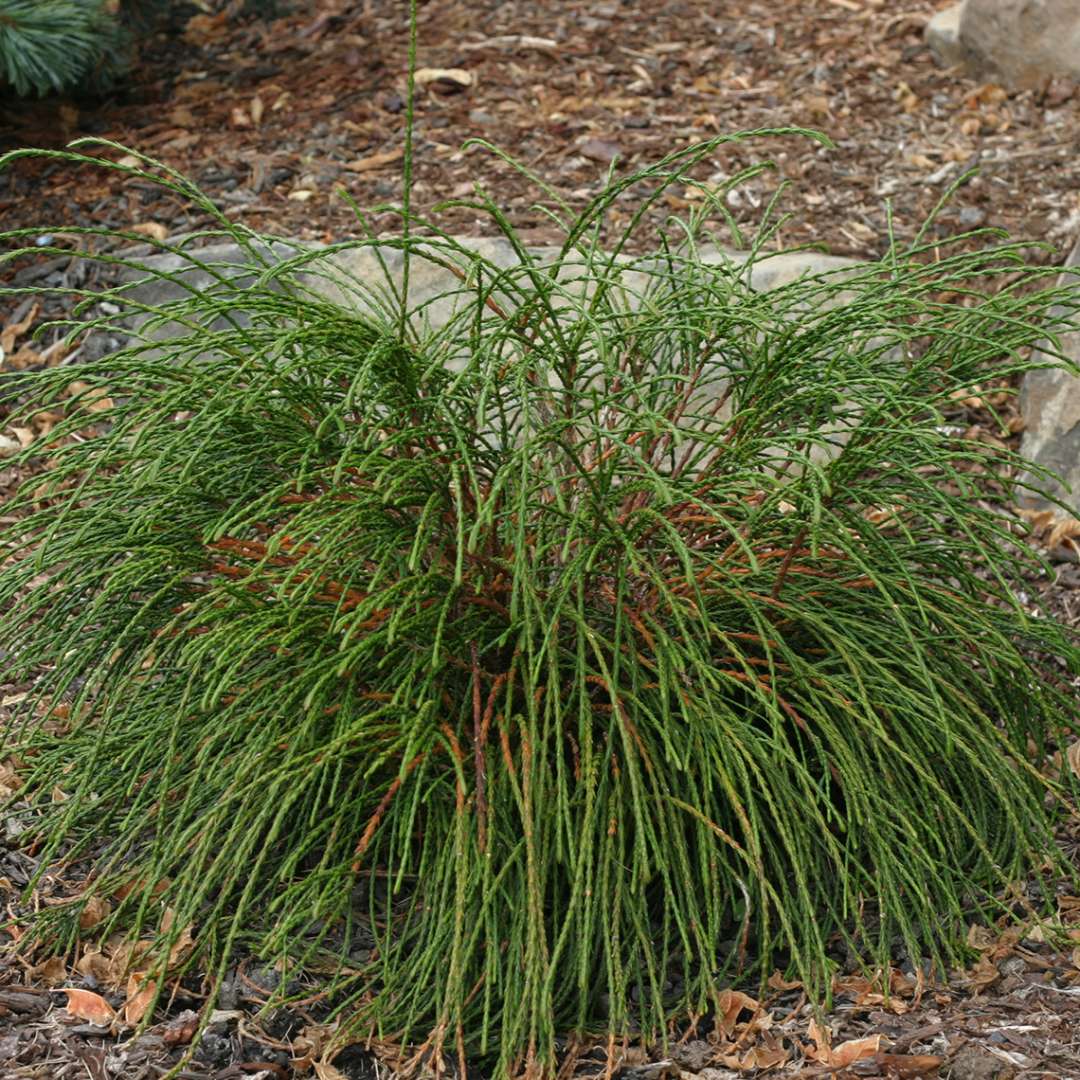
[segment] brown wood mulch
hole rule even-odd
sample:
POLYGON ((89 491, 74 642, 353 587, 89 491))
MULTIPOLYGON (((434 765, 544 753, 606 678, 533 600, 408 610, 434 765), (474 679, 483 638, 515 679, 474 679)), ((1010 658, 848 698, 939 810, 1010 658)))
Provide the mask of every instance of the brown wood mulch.
MULTIPOLYGON (((932 239, 987 225, 1064 248, 1080 233, 1080 87, 1052 79, 1037 91, 1012 94, 936 67, 921 38, 932 0, 505 0, 431 0, 420 4, 420 66, 430 70, 416 102, 416 206, 425 212, 441 200, 470 198, 481 184, 531 243, 557 240, 557 231, 534 206, 540 192, 520 173, 469 138, 494 142, 580 209, 600 188, 609 167, 619 176, 689 142, 741 130, 795 126, 825 130, 836 144, 829 150, 792 135, 726 144, 704 162, 698 178, 716 186, 766 157, 775 165, 726 197, 733 220, 750 234, 779 184, 790 181, 778 244, 822 244, 833 253, 874 258, 887 247, 889 203, 896 238, 909 242, 948 188, 972 169, 928 234, 932 239)), ((192 177, 232 220, 262 231, 316 240, 341 240, 359 231, 342 189, 363 207, 398 197, 405 110, 406 31, 403 3, 291 0, 277 19, 246 15, 242 0, 174 5, 166 28, 146 41, 131 82, 104 101, 0 102, 0 149, 54 145, 88 134, 139 149, 192 177)), ((639 1080, 725 1080, 739 1076, 950 1076, 957 1080, 1080 1076, 1080 949, 1070 954, 1030 922, 1023 931, 972 931, 979 961, 933 985, 911 970, 890 973, 891 993, 855 973, 838 977, 833 1008, 817 1028, 798 988, 775 985, 759 1004, 740 1001, 664 1055, 631 1046, 617 1055, 618 1075, 639 1080)), ((147 1079, 163 1075, 182 1055, 202 1003, 197 985, 180 985, 146 1032, 93 1023, 55 987, 77 987, 121 1011, 130 998, 99 964, 15 953, 11 923, 0 926, 0 1037, 0 1078, 147 1079)), ((303 1075, 328 1080, 392 1075, 393 1054, 351 1047, 329 1060, 323 1049, 332 1035, 315 1007, 255 1016, 274 973, 239 967, 197 1056, 180 1075, 201 1080, 266 1080, 303 1075)), ((135 226, 164 238, 209 226, 206 212, 143 181, 88 167, 21 159, 0 176, 0 229, 34 226, 63 246, 65 226, 135 226)), ((1080 572, 1074 544, 1057 547, 1051 573, 1030 585, 1059 616, 1080 626, 1080 572)), ((0 899, 11 912, 35 862, 19 845, 17 818, 0 821, 0 899)), ((3 279, 31 287, 79 284, 74 263, 55 257, 6 265, 3 279)), ((458 234, 491 233, 489 218, 460 206, 439 214, 439 225, 458 234)), ((677 188, 650 211, 652 223, 694 207, 694 189, 677 188)), ((1055 901, 1062 926, 1080 926, 1080 900, 1062 887, 1055 901)), ((956 421, 975 429, 990 422, 979 401, 958 403, 956 421)), ((0 311, 0 329, 22 323, 34 310, 30 299, 0 311)), ((578 1075, 606 1072, 603 1052, 579 1060, 578 1075)), ((0 457, 0 495, 18 480, 0 457)), ((0 709, 21 688, 0 685, 0 709)), ((393 227, 390 215, 373 214, 375 230, 393 227)))

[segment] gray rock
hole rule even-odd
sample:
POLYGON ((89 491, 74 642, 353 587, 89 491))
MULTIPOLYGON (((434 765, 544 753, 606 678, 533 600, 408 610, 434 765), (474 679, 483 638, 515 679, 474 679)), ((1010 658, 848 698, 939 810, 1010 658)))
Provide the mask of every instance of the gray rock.
POLYGON ((963 64, 973 77, 1018 89, 1041 86, 1050 77, 1080 78, 1080 4, 1075 0, 962 0, 932 18, 926 28, 926 41, 941 61, 948 65, 963 64))
MULTIPOLYGON (((262 274, 280 290, 287 287, 272 275, 284 264, 290 268, 288 288, 334 308, 346 319, 357 314, 395 316, 405 277, 403 251, 391 243, 349 245, 327 248, 281 239, 254 242, 246 247, 233 243, 143 258, 144 270, 128 269, 125 299, 137 307, 156 308, 198 290, 221 299, 222 314, 204 328, 211 332, 233 325, 250 325, 251 304, 245 309, 244 291, 262 274)), ((472 322, 482 287, 489 318, 493 310, 515 310, 514 289, 529 283, 518 252, 502 237, 425 242, 410 258, 407 311, 411 330, 421 336, 459 320, 472 322)), ((749 266, 744 254, 709 246, 696 252, 701 264, 725 268, 734 276, 745 272, 745 282, 753 292, 775 290, 808 275, 836 274, 839 281, 858 261, 809 251, 785 252, 758 258, 749 266)), ((557 247, 528 248, 537 268, 548 271, 558 261, 557 286, 552 302, 576 319, 582 298, 593 294, 604 268, 587 265, 581 255, 559 260, 557 247)), ((648 291, 660 267, 656 261, 620 256, 609 282, 612 304, 631 312, 650 303, 648 291)), ((811 461, 827 461, 846 441, 856 420, 849 410, 838 410, 838 418, 819 428, 809 451, 811 461)), ((150 346, 193 331, 163 314, 148 311, 130 320, 133 336, 150 346)), ((686 412, 702 416, 723 393, 728 379, 719 375, 697 385, 686 412)), ((467 333, 441 338, 442 361, 449 371, 460 370, 470 359, 467 333)), ((722 426, 730 420, 732 404, 729 400, 710 422, 722 426)), ((789 477, 800 473, 779 451, 789 477)), ((843 292, 835 292, 828 303, 843 303, 843 292)), ((865 347, 873 350, 878 343, 867 340, 865 347)), ((763 453, 763 469, 772 455, 763 453)), ((791 315, 801 310, 793 300, 791 315)))
POLYGON ((946 66, 958 66, 967 60, 966 52, 960 42, 959 33, 962 3, 957 3, 935 14, 928 22, 925 31, 925 37, 928 45, 940 63, 946 66))
POLYGON ((1016 1068, 1006 1061, 973 1043, 969 1043, 962 1048, 943 1070, 943 1075, 950 1080, 1011 1080, 1016 1074, 1016 1068))
POLYGON ((958 219, 962 228, 976 228, 984 224, 986 217, 986 212, 978 207, 963 207, 960 211, 958 219))
POLYGON ((716 1056, 716 1048, 704 1040, 691 1040, 686 1043, 680 1044, 674 1047, 671 1053, 672 1058, 679 1067, 692 1073, 700 1073, 716 1056))
MULTIPOLYGON (((1080 376, 1059 367, 1028 372, 1021 388, 1020 407, 1026 423, 1021 449, 1024 456, 1037 464, 1058 474, 1066 483, 1050 485, 1050 491, 1080 516, 1080 376)), ((1077 291, 1077 305, 1080 305, 1080 268, 1080 248, 1079 241, 1067 261, 1059 282, 1062 287, 1070 285, 1077 291)), ((1080 365, 1080 329, 1061 335, 1062 352, 1080 365)), ((1033 506, 1043 508, 1052 505, 1046 500, 1031 496, 1024 501, 1033 506)), ((1060 314, 1069 313, 1058 308, 1060 314)), ((1052 363, 1055 357, 1046 357, 1052 363)))
MULTIPOLYGON (((208 328, 217 331, 232 322, 245 325, 249 320, 237 291, 255 283, 258 265, 269 272, 294 259, 297 269, 291 276, 312 298, 326 301, 347 312, 393 315, 404 279, 403 251, 389 244, 348 246, 332 249, 281 239, 243 247, 236 243, 215 244, 182 252, 148 256, 138 261, 144 269, 129 268, 123 275, 126 302, 137 308, 154 308, 182 298, 189 292, 228 289, 229 309, 208 328)), ((460 238, 451 245, 427 244, 410 259, 408 306, 412 325, 418 333, 441 328, 474 308, 478 288, 490 286, 492 275, 507 272, 506 288, 494 290, 489 300, 500 307, 513 305, 507 292, 521 276, 521 260, 510 242, 501 238, 460 238)), ((750 269, 747 282, 754 291, 767 291, 790 283, 802 276, 841 271, 857 264, 853 259, 800 250, 759 258, 750 269)), ((650 281, 652 265, 623 256, 615 290, 619 302, 631 311, 639 306, 650 281)), ((563 262, 558 279, 568 298, 578 298, 595 285, 595 274, 579 260, 569 259, 563 262)), ((131 320, 132 329, 149 340, 163 341, 185 332, 181 324, 146 313, 131 320)), ((702 263, 737 269, 747 261, 744 254, 708 246, 698 252, 702 263)), ((559 254, 556 247, 534 247, 527 250, 540 266, 550 265, 559 254)))

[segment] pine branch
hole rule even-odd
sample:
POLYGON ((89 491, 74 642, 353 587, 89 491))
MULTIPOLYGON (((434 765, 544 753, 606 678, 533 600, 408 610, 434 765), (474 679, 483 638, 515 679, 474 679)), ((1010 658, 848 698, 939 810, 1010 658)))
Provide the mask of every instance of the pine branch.
POLYGON ((121 23, 104 0, 0 0, 0 83, 7 82, 21 96, 63 92, 84 84, 104 83, 126 67, 129 39, 121 23))

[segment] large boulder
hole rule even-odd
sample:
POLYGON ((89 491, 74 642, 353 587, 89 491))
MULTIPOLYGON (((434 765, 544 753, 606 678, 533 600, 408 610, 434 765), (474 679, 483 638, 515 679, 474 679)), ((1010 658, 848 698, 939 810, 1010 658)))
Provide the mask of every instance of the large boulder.
MULTIPOLYGON (((121 276, 122 296, 130 313, 111 326, 152 351, 180 334, 191 335, 191 326, 169 319, 170 312, 155 310, 196 291, 220 301, 219 308, 204 303, 203 312, 221 312, 206 328, 212 331, 251 324, 244 291, 256 282, 260 264, 276 290, 285 288, 273 275, 288 266, 288 288, 345 315, 396 313, 405 281, 403 251, 392 243, 360 244, 329 248, 280 238, 246 243, 227 242, 134 259, 121 276)), ((418 333, 442 328, 475 312, 479 286, 494 309, 513 309, 513 300, 506 293, 523 280, 520 253, 505 238, 458 238, 449 242, 427 242, 413 251, 407 283, 407 320, 418 333), (493 276, 505 275, 488 296, 493 276)), ((699 262, 738 277, 753 293, 779 289, 806 277, 824 276, 839 285, 862 265, 853 259, 805 250, 758 255, 749 263, 747 254, 705 244, 695 252, 699 262)), ((582 292, 591 294, 603 269, 586 263, 580 255, 561 259, 558 247, 527 248, 538 269, 557 267, 558 290, 551 302, 575 313, 582 292)), ((651 303, 648 286, 667 265, 654 259, 620 255, 608 280, 612 303, 629 312, 651 303)), ((849 437, 852 420, 847 416, 817 430, 830 438, 828 446, 816 442, 810 451, 811 460, 824 460, 849 437)), ((724 396, 725 381, 721 377, 698 384, 690 409, 724 396)), ((451 371, 468 361, 468 348, 441 357, 451 371)), ((117 333, 100 349, 100 355, 125 343, 121 334, 117 333)), ((732 404, 727 401, 716 415, 716 422, 727 422, 732 404)), ((838 287, 828 303, 843 303, 847 293, 838 287)), ((788 314, 800 312, 806 301, 794 298, 788 314)), ((866 341, 867 350, 877 348, 876 340, 866 341)))
MULTIPOLYGON (((348 312, 394 310, 404 277, 402 251, 392 244, 349 246, 329 250, 283 238, 244 245, 230 242, 135 258, 122 275, 125 299, 138 311, 169 303, 194 290, 214 290, 215 282, 229 282, 227 311, 212 328, 247 322, 242 295, 231 287, 252 285, 259 260, 269 273, 285 261, 297 267, 290 279, 316 299, 348 312)), ((1058 367, 1029 372, 1021 390, 1021 408, 1027 423, 1022 449, 1026 457, 1065 480, 1050 489, 1080 514, 1080 376, 1058 367)), ((458 238, 458 253, 444 247, 421 248, 412 259, 408 306, 414 326, 442 327, 475 303, 477 282, 472 257, 481 256, 486 273, 512 270, 521 264, 517 250, 504 238, 458 238)), ((807 275, 844 275, 858 267, 855 260, 805 250, 762 256, 747 269, 746 282, 755 292, 777 289, 807 275)), ((128 333, 152 346, 190 329, 150 312, 122 321, 128 333)), ((648 263, 622 256, 616 286, 627 308, 639 305, 648 276, 648 263)), ((739 270, 747 255, 715 247, 704 247, 698 253, 702 262, 739 270)), ((1080 242, 1069 257, 1060 282, 1080 288, 1080 242)), ((561 286, 572 293, 576 282, 589 277, 580 263, 564 262, 561 286)), ((1061 338, 1062 351, 1080 364, 1080 333, 1080 329, 1061 338)), ((530 248, 529 253, 542 265, 550 265, 559 254, 556 248, 530 248)), ((105 352, 124 343, 121 337, 113 336, 105 352)), ((1068 309, 1074 316, 1080 308, 1080 296, 1068 309)), ((1031 505, 1046 506, 1048 501, 1031 498, 1031 505)), ((836 430, 837 442, 843 442, 845 432, 836 430)), ((843 302, 843 292, 835 294, 834 302, 843 302)), ((707 387, 705 393, 718 393, 718 387, 707 387)), ((492 299, 506 300, 497 290, 492 299)))
MULTIPOLYGON (((395 311, 404 279, 402 250, 392 244, 346 246, 329 249, 282 238, 243 245, 226 242, 133 259, 134 264, 119 276, 126 283, 125 298, 134 310, 159 307, 196 290, 214 290, 216 281, 243 288, 255 282, 253 267, 262 264, 270 274, 286 262, 297 269, 289 276, 313 297, 352 312, 395 311)), ((413 326, 443 327, 475 302, 478 281, 474 256, 481 257, 484 275, 520 267, 520 255, 506 238, 459 238, 446 244, 423 246, 413 253, 408 281, 408 305, 413 326)), ((748 269, 746 283, 755 291, 770 291, 809 275, 841 273, 858 265, 857 260, 805 250, 759 255, 748 269)), ((620 255, 617 285, 622 304, 631 309, 637 306, 652 274, 649 262, 620 255)), ((148 340, 166 341, 182 331, 182 327, 149 312, 127 323, 148 340)), ((739 270, 748 259, 744 253, 704 244, 696 253, 702 263, 739 270)), ((581 261, 571 258, 564 260, 559 282, 568 293, 577 291, 577 282, 592 278, 581 261)), ((218 319, 217 328, 246 319, 240 298, 231 291, 229 314, 218 319)), ((534 247, 527 250, 541 267, 556 262, 558 247, 534 247)), ((505 302, 506 296, 497 290, 491 299, 505 302)))
POLYGON ((964 3, 956 3, 936 13, 928 22, 925 31, 926 41, 934 55, 941 64, 952 67, 964 64, 968 58, 959 38, 960 20, 964 3))
MULTIPOLYGON (((1020 407, 1026 423, 1022 444, 1023 455, 1040 466, 1057 474, 1063 482, 1049 485, 1050 492, 1063 501, 1080 517, 1080 376, 1060 367, 1031 371, 1025 376, 1021 392, 1020 407)), ((1080 241, 1067 260, 1059 284, 1076 288, 1080 305, 1080 241)), ((1061 352, 1080 366, 1080 330, 1061 335, 1061 352)), ((1031 497, 1030 504, 1040 507, 1050 506, 1047 500, 1031 497)), ((1078 304, 1072 304, 1069 309, 1075 313, 1078 304)))
POLYGON ((963 0, 936 15, 927 26, 927 41, 942 62, 950 65, 963 64, 974 77, 1019 89, 1039 86, 1052 76, 1080 79, 1080 0, 963 0))

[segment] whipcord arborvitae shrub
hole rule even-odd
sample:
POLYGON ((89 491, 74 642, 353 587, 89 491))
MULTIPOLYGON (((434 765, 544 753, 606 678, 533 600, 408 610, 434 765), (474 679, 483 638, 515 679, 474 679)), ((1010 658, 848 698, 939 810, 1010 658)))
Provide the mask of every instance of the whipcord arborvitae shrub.
MULTIPOLYGON (((423 257, 457 267, 464 302, 449 325, 403 319, 388 289, 348 311, 306 289, 327 251, 262 264, 257 238, 219 216, 221 235, 249 246, 254 284, 211 266, 217 281, 161 306, 123 352, 33 375, 32 405, 68 414, 25 458, 48 463, 7 508, 0 642, 10 674, 35 683, 11 737, 18 741, 41 861, 93 859, 87 890, 114 900, 108 928, 153 936, 162 958, 184 927, 197 939, 188 967, 218 977, 241 952, 305 963, 336 956, 340 1014, 412 1045, 429 1037, 507 1074, 550 1067, 555 1035, 574 1030, 662 1033, 670 1017, 707 1010, 718 988, 786 966, 820 997, 829 983, 831 942, 846 942, 872 966, 906 953, 953 961, 972 911, 994 912, 995 891, 1053 854, 1052 821, 1035 761, 1077 721, 1077 704, 1051 674, 1077 662, 1077 644, 1060 625, 1025 612, 1009 586, 1033 560, 1008 516, 1014 459, 1002 446, 965 441, 942 418, 959 392, 1026 369, 1025 349, 1077 309, 1059 292, 1031 288, 1052 271, 1025 264, 1024 250, 987 234, 984 248, 894 244, 883 262, 754 294, 745 267, 699 258, 703 218, 672 226, 647 259, 612 262, 626 236, 600 244, 607 210, 636 196, 638 216, 717 145, 684 152, 609 190, 567 228, 561 256, 504 270, 432 232, 423 257), (342 959, 360 941, 370 959, 342 959), (154 324, 176 323, 163 344, 154 324)), ((30 925, 72 939, 79 903, 30 925)), ((145 173, 215 212, 187 182, 147 161, 145 173)), ((377 250, 415 248, 407 236, 377 250)))

